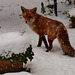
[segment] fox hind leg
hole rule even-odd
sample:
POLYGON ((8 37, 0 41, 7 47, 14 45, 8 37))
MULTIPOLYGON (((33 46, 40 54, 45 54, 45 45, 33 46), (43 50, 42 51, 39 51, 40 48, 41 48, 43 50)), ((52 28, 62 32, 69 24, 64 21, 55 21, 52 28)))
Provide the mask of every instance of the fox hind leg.
POLYGON ((47 52, 51 51, 51 50, 53 47, 52 42, 53 44, 53 40, 52 40, 49 38, 48 37, 49 46, 46 51, 47 52))

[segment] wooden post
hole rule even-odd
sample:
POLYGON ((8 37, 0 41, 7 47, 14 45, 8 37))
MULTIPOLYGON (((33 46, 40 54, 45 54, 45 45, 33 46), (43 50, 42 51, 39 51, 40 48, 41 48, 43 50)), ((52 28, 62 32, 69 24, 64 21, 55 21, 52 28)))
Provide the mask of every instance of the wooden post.
POLYGON ((54 0, 54 8, 55 16, 57 16, 57 0, 54 0))

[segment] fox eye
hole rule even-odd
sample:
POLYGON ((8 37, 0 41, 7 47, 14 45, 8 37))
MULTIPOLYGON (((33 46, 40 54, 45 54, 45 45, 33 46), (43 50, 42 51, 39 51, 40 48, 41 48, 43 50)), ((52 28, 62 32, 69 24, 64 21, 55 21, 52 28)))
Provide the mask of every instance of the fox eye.
POLYGON ((23 17, 25 17, 32 18, 32 16, 28 14, 23 17))
POLYGON ((29 18, 32 18, 32 16, 29 16, 29 18))

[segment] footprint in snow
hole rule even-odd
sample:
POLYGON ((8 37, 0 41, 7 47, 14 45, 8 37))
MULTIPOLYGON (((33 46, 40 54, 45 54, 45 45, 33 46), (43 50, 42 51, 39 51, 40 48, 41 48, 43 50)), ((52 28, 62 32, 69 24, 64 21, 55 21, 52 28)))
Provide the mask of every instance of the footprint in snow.
POLYGON ((1 4, 0 8, 1 6, 2 8, 6 6, 2 6, 1 4))
POLYGON ((19 15, 20 19, 22 19, 22 15, 19 15))
POLYGON ((11 13, 11 17, 13 15, 15 15, 15 13, 11 13))
POLYGON ((15 5, 18 6, 20 6, 20 4, 15 5))
POLYGON ((0 9, 1 12, 3 9, 0 9))

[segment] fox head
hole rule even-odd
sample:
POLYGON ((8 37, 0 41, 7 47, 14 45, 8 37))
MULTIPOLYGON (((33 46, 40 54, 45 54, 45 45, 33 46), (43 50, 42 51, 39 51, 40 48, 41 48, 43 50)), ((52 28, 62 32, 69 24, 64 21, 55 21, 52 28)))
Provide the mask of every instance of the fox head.
POLYGON ((21 7, 22 13, 22 17, 23 17, 25 21, 29 21, 35 18, 36 13, 37 9, 36 7, 32 9, 27 9, 22 6, 21 7))

